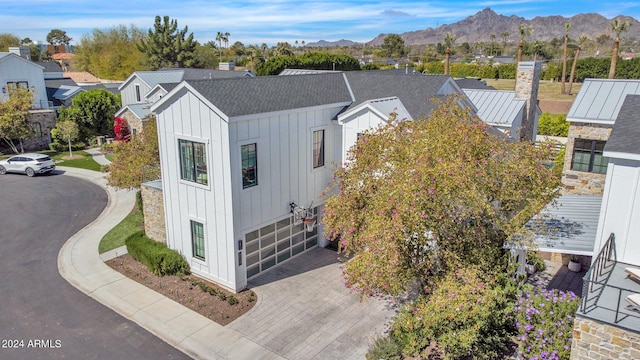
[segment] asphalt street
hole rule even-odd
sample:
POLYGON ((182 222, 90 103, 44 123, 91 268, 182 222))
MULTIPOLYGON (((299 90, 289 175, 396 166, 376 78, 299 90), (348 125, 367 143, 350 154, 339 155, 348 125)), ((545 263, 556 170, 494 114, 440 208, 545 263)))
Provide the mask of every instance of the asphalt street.
POLYGON ((183 359, 188 357, 142 328, 82 293, 65 281, 58 273, 57 260, 59 249, 72 235, 97 218, 107 204, 107 193, 97 185, 64 174, 57 169, 53 174, 29 178, 25 175, 9 174, 0 177, 0 359, 183 359))

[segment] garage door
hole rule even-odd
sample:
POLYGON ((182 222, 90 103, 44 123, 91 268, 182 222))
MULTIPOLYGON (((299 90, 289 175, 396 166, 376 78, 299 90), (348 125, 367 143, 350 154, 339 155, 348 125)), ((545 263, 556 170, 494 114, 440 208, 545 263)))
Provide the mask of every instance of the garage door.
MULTIPOLYGON (((245 239, 246 249, 247 253, 246 257, 247 279, 254 277, 264 271, 295 256, 303 253, 317 246, 318 244, 318 225, 314 226, 313 231, 309 232, 306 231, 303 224, 295 225, 293 222, 293 216, 289 217, 246 234, 245 239)), ((317 213, 318 207, 313 209, 314 216, 317 213)))

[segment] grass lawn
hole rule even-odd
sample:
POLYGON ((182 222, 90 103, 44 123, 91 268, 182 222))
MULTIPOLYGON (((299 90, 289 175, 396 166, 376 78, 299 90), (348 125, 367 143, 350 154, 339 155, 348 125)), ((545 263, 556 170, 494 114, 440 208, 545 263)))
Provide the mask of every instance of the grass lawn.
MULTIPOLYGON (((541 80, 539 85, 538 98, 540 100, 562 100, 573 101, 582 84, 580 83, 574 83, 572 86, 572 91, 573 95, 561 95, 560 92, 561 83, 557 82, 553 82, 546 80, 541 80)), ((499 90, 506 90, 513 91, 515 88, 515 80, 509 79, 501 79, 497 80, 493 79, 485 79, 488 86, 492 86, 499 90)), ((566 84, 566 88, 568 91, 568 81, 566 84)))
POLYGON ((97 171, 101 171, 101 167, 98 163, 93 160, 92 156, 87 153, 83 151, 74 151, 71 153, 75 156, 83 156, 80 158, 68 160, 63 159, 63 157, 68 157, 70 153, 66 152, 62 152, 58 153, 51 151, 42 151, 42 153, 49 155, 55 162, 57 166, 63 166, 81 168, 89 170, 97 171))
POLYGON ((114 157, 112 153, 109 152, 104 154, 107 160, 110 160, 108 161, 112 162, 114 161, 114 157))
POLYGON ((99 253, 101 254, 108 251, 125 245, 124 241, 128 236, 142 228, 144 221, 142 211, 137 208, 137 207, 124 219, 103 237, 99 245, 99 253))

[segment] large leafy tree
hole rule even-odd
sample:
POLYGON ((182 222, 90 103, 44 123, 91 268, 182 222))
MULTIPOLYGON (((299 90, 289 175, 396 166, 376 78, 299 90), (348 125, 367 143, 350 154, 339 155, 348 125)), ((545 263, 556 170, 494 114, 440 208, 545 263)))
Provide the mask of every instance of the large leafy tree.
POLYGON ((109 166, 109 175, 108 179, 109 185, 128 189, 139 188, 146 176, 159 177, 159 170, 160 162, 159 158, 158 137, 155 118, 152 115, 145 123, 143 132, 133 137, 127 142, 118 142, 113 144, 113 162, 109 166), (149 175, 150 172, 154 174, 149 175))
POLYGON ((114 114, 120 107, 120 102, 117 96, 105 90, 99 89, 93 89, 82 93, 73 98, 71 106, 59 110, 58 118, 60 121, 69 120, 73 121, 78 124, 79 130, 78 140, 87 143, 91 141, 96 135, 113 134, 113 126, 114 114))
POLYGON ((147 62, 153 70, 165 67, 193 67, 196 65, 195 58, 195 51, 197 42, 193 40, 193 32, 187 35, 188 27, 186 26, 181 30, 179 30, 177 20, 172 19, 168 16, 161 17, 156 15, 153 29, 149 28, 147 39, 142 40, 138 46, 139 50, 147 56, 147 62))
POLYGON ((403 39, 397 34, 390 34, 385 37, 381 46, 381 55, 395 59, 401 58, 407 54, 408 50, 405 44, 403 39))
POLYGON ((71 42, 72 38, 67 35, 65 31, 58 29, 52 29, 47 35, 46 39, 48 43, 52 44, 53 45, 60 45, 64 44, 67 45, 71 42))
POLYGON ((29 109, 33 107, 33 93, 27 89, 9 89, 9 100, 3 101, 0 97, 0 137, 11 149, 15 153, 23 152, 22 141, 32 137, 33 133, 31 127, 28 122, 29 109))
POLYGON ((8 51, 8 48, 11 47, 19 46, 20 44, 20 38, 12 34, 6 33, 1 33, 0 36, 0 52, 4 52, 8 51))
POLYGON ((611 64, 608 76, 609 79, 613 79, 615 75, 618 55, 620 42, 620 35, 623 33, 628 31, 631 25, 628 21, 623 22, 619 19, 615 19, 610 23, 611 29, 615 32, 616 36, 614 42, 613 51, 611 60, 611 64))
POLYGON ((108 29, 95 29, 89 34, 83 36, 75 52, 74 65, 80 70, 87 71, 95 75, 100 78, 119 80, 126 79, 132 72, 149 69, 145 63, 145 55, 139 50, 137 46, 146 36, 145 32, 141 29, 134 26, 127 27, 123 25, 119 25, 108 29))
POLYGON ((522 232, 526 222, 556 196, 559 181, 543 164, 550 155, 550 148, 534 146, 527 142, 511 142, 504 137, 490 133, 487 125, 456 104, 459 99, 453 98, 442 103, 427 119, 412 121, 397 121, 392 118, 387 125, 366 133, 350 151, 347 164, 337 172, 334 186, 338 188, 338 194, 328 199, 323 218, 326 234, 339 241, 339 250, 352 258, 344 266, 345 282, 348 287, 366 295, 385 294, 400 294, 416 284, 422 292, 430 281, 460 266, 474 265, 487 272, 506 271, 506 250, 502 247, 508 238, 522 232))

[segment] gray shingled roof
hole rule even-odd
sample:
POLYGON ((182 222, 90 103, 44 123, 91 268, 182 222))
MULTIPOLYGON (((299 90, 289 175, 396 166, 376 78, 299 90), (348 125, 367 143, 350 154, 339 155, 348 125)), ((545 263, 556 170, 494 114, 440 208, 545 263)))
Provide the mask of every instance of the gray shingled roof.
POLYGON ((633 154, 640 154, 640 95, 627 95, 621 107, 614 126, 605 146, 604 151, 609 152, 615 152, 633 154))
POLYGON ((406 74, 402 71, 350 71, 344 73, 355 97, 355 101, 347 110, 355 107, 368 100, 386 98, 394 96, 399 98, 413 119, 419 119, 431 113, 431 111, 437 107, 430 99, 441 97, 437 93, 450 78, 448 75, 438 75, 406 74))
POLYGON ((567 115, 567 121, 574 122, 591 122, 612 124, 615 120, 621 107, 626 95, 631 94, 640 95, 640 80, 600 79, 586 79, 583 84, 567 115))
POLYGON ((181 80, 194 80, 215 79, 238 78, 236 77, 254 76, 253 73, 246 71, 231 71, 212 69, 188 68, 163 68, 157 71, 169 72, 172 71, 183 71, 183 76, 181 80))
POLYGON ((459 87, 463 89, 486 90, 496 90, 494 87, 486 85, 486 83, 474 78, 464 78, 460 79, 455 79, 455 81, 458 85, 459 87))
POLYGON ((191 80, 185 81, 229 117, 270 112, 348 102, 352 100, 348 89, 341 73, 333 73, 308 76, 266 76, 262 77, 206 80, 191 80))
POLYGON ((43 67, 44 68, 44 72, 58 72, 62 73, 63 71, 60 65, 56 62, 50 61, 46 61, 48 62, 33 62, 43 67))
POLYGON ((180 84, 178 83, 161 83, 157 85, 160 85, 167 93, 169 92, 178 85, 180 84))

